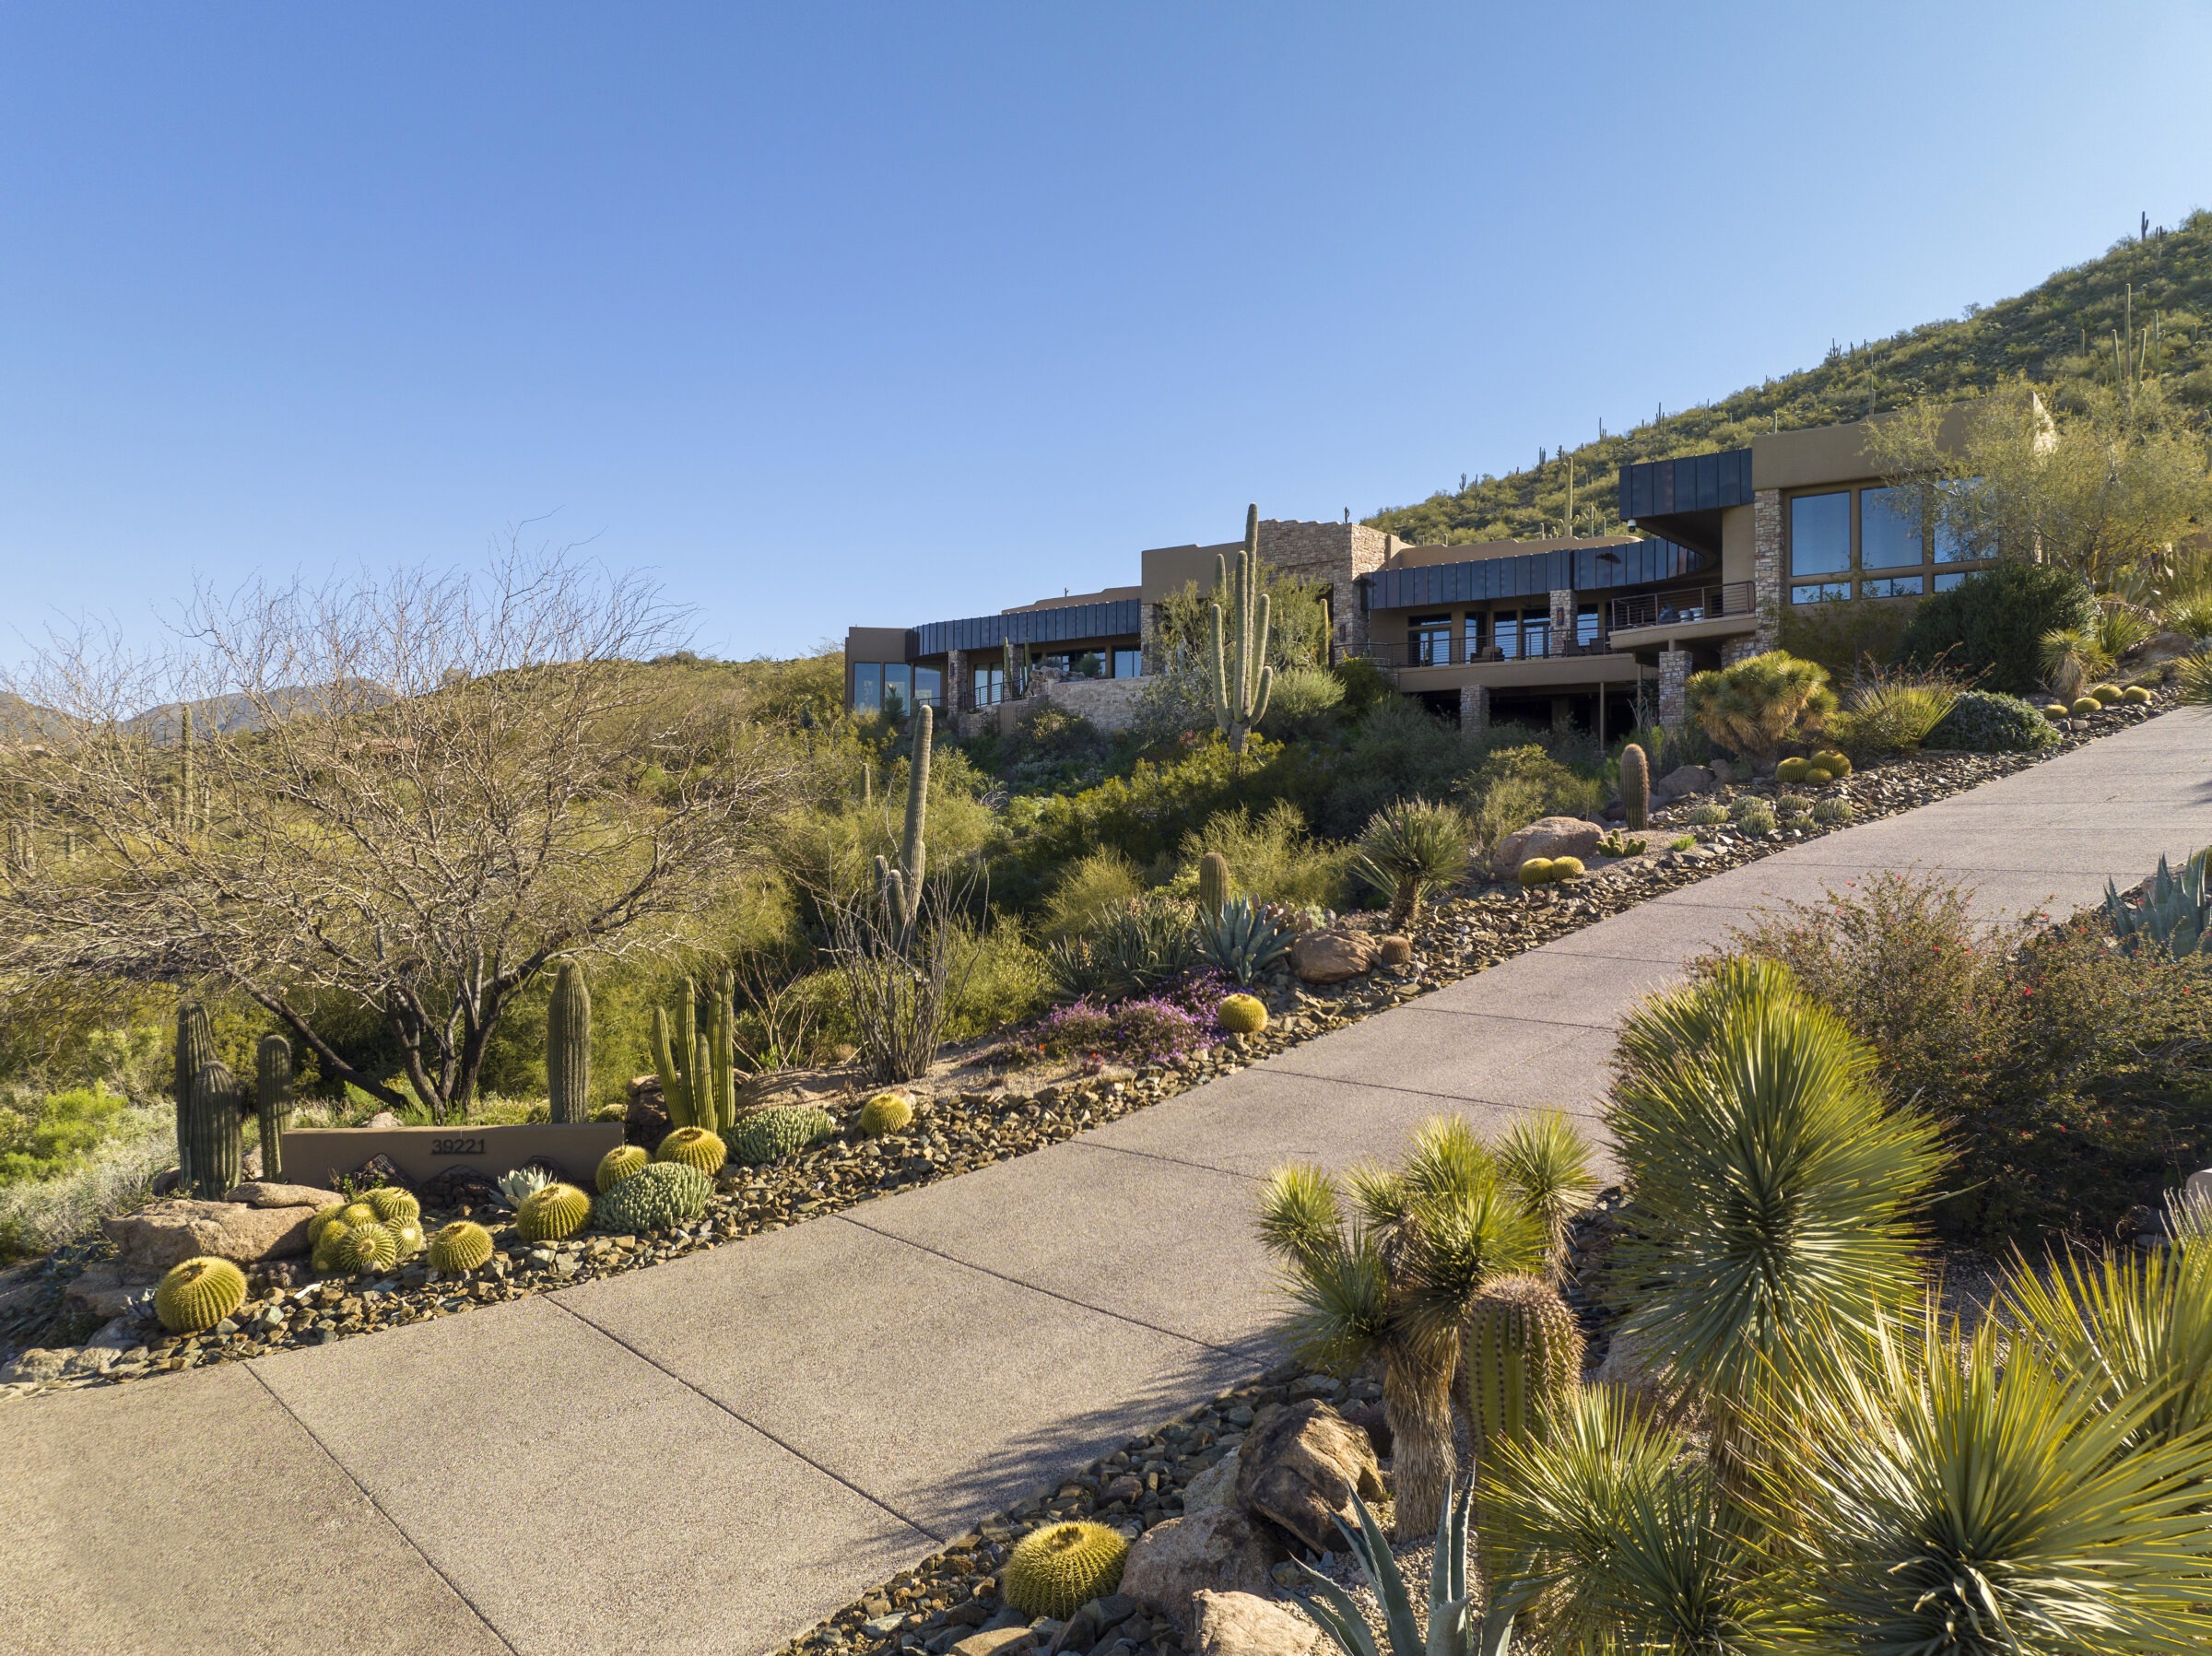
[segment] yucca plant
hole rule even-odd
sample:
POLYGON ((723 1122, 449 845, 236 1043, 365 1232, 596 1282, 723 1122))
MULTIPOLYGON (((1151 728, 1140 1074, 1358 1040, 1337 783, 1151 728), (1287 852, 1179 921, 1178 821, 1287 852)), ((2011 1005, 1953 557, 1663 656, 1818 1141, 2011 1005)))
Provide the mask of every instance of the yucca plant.
POLYGON ((1088 935, 1054 941, 1046 951, 1046 970, 1057 997, 1068 1002, 1088 995, 1118 998, 1170 983, 1188 971, 1198 957, 1191 908, 1156 893, 1115 905, 1100 926, 1088 935))
POLYGON ((2203 1430, 2159 1441, 2148 1430, 2165 1400, 2156 1390, 2114 1397, 2100 1370, 2074 1371, 1989 1319, 1970 1337, 1931 1300, 1921 1313, 1877 1330, 1863 1362, 1839 1366, 1771 1435, 1756 1510, 1773 1568, 1763 1586, 1769 1648, 1895 1656, 1922 1652, 2062 1652, 2108 1656, 2205 1650, 2212 1627, 2203 1613, 2212 1523, 2204 1508, 2208 1441, 2203 1430))
POLYGON ((1554 1265, 1560 1256, 1568 1220, 1588 1204, 1599 1183, 1591 1168, 1591 1149, 1587 1140, 1562 1110, 1540 1110, 1517 1117, 1496 1145, 1495 1155, 1502 1178, 1526 1209, 1543 1220, 1554 1265))
POLYGON ((2042 634, 2039 641, 2040 663, 2047 687, 2068 702, 2082 693, 2083 687, 2110 671, 2113 657, 2105 650, 2097 632, 2088 628, 2054 628, 2042 634))
POLYGON ((1800 725, 1818 723, 1835 705, 1825 667, 1777 650, 1752 656, 1724 668, 1693 675, 1687 686, 1687 710, 1714 741, 1763 768, 1771 768, 1783 741, 1800 725))
POLYGON ((1829 722, 1830 734, 1848 753, 1865 758, 1915 753, 1958 703, 1961 687, 1940 671, 1906 668, 1876 669, 1862 675, 1846 696, 1844 710, 1829 722))
POLYGON ((2181 699, 2185 705, 2212 705, 2212 654, 2200 651, 2181 659, 2175 665, 2176 680, 2181 699))
POLYGON ((1198 956, 1242 984, 1251 985, 1262 972, 1289 953, 1294 934, 1281 925, 1264 905, 1246 896, 1226 900, 1211 912, 1202 906, 1194 925, 1198 956))
POLYGON ((1286 1264, 1286 1287, 1294 1308, 1284 1333, 1295 1355, 1315 1368, 1345 1373, 1373 1358, 1382 1364, 1384 1412, 1394 1435, 1394 1533, 1401 1542, 1419 1538, 1431 1529, 1455 1473, 1451 1394, 1466 1306, 1489 1276, 1539 1268, 1547 1252, 1545 1226, 1508 1192, 1488 1150, 1460 1118, 1441 1118, 1421 1129, 1402 1170, 1358 1168, 1347 1177, 1359 1215, 1348 1224, 1335 1180, 1311 1165, 1278 1169, 1263 1188, 1259 1207, 1260 1238, 1286 1264))
POLYGON ((1747 1408, 1758 1387, 1797 1371, 1804 1353, 1792 1333, 1815 1325, 1847 1340, 1864 1338, 1918 1284, 1916 1214, 1944 1160, 1935 1131, 1916 1115, 1887 1106, 1875 1085, 1875 1055, 1831 1014, 1802 995, 1786 968, 1737 959, 1703 982, 1647 1000, 1626 1021, 1607 1122, 1637 1204, 1639 1233, 1618 1250, 1622 1274, 1643 1296, 1624 1325, 1644 1338, 1721 1414, 1747 1408))
POLYGON ((2189 858, 2176 875, 2162 855, 2147 893, 2141 899, 2124 898, 2109 876, 2104 904, 2107 917, 2123 949, 2132 956, 2147 947, 2177 960, 2212 950, 2212 892, 2208 892, 2206 853, 2200 852, 2189 858))
POLYGON ((1481 1498, 1483 1568, 1488 1589, 1485 1623, 1504 1618, 1542 1627, 1549 1649, 1577 1651, 1664 1651, 1721 1655, 1745 1650, 1755 1587, 1745 1519, 1726 1501, 1712 1466, 1679 1430, 1653 1421, 1629 1395, 1612 1387, 1590 1387, 1570 1395, 1553 1413, 1544 1433, 1503 1444, 1484 1464, 1481 1498))
POLYGON ((1417 917, 1425 892, 1456 880, 1464 874, 1470 857, 1474 828, 1454 806, 1416 799, 1395 802, 1373 815, 1360 837, 1353 864, 1354 870, 1378 890, 1389 894, 1388 925, 1394 930, 1403 929, 1417 917))

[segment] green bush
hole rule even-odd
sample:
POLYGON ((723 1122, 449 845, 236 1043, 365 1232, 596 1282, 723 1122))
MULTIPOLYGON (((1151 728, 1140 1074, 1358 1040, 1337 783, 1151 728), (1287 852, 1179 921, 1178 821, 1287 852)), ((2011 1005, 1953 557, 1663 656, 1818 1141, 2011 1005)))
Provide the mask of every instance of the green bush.
POLYGON ((1961 693, 1948 714, 1929 732, 1923 745, 1929 749, 1984 752, 2032 752, 2058 745, 2059 734, 2037 708, 2018 697, 1998 693, 1969 690, 1961 693))
POLYGON ((1468 806, 1475 844, 1487 860, 1507 836, 1547 815, 1594 816, 1603 802, 1605 784, 1569 768, 1535 743, 1523 743, 1493 750, 1458 788, 1458 797, 1468 806))
POLYGON ((26 1097, 0 1105, 0 1185, 49 1180, 79 1167, 124 1126, 130 1110, 129 1100, 97 1086, 38 1097, 26 1097))
POLYGON ((1815 604, 1784 605, 1778 644, 1789 654, 1818 664, 1839 683, 1847 681, 1867 660, 1885 664, 1893 659, 1911 619, 1912 606, 1882 600, 1836 600, 1815 604))
POLYGON ((1115 911, 1142 895, 1145 884, 1129 858, 1117 849, 1102 847, 1089 851, 1066 867, 1043 905, 1041 920, 1041 935, 1053 939, 1079 935, 1098 928, 1115 911))
POLYGON ((1957 587, 1922 601, 1897 650, 1900 664, 1980 675, 1983 687, 2018 696, 2037 689, 2042 677, 2041 641, 2052 631, 2090 628, 2098 620, 2090 587, 2078 577, 2058 567, 2009 561, 1969 576, 1957 587))
POLYGON ((1350 848, 1312 839, 1302 813, 1289 801, 1279 801, 1257 816, 1243 807, 1215 816, 1179 847, 1182 868, 1167 889, 1176 898, 1194 900, 1197 893, 1196 861, 1208 851, 1219 851, 1229 863, 1231 893, 1301 908, 1344 908, 1349 887, 1350 848))
POLYGON ((1288 666, 1277 670, 1261 727, 1266 734, 1287 740, 1315 740, 1326 735, 1335 728, 1347 693, 1342 680, 1326 670, 1307 666, 1288 666))

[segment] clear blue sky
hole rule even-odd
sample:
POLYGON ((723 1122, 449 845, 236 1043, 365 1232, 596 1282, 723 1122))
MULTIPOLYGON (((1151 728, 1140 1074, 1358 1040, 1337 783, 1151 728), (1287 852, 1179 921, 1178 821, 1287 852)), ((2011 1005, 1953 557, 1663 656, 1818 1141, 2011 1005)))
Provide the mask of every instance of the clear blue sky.
POLYGON ((2212 10, 2206 6, 1088 6, 29 5, 8 0, 0 19, 0 613, 9 657, 54 614, 111 613, 134 631, 194 579, 476 559, 510 522, 659 575, 714 653, 792 652, 859 623, 912 624, 1133 579, 1140 546, 1233 535, 1248 499, 1276 517, 1359 516, 1594 432, 1817 360, 1832 340, 1871 337, 2010 293, 2212 198, 2212 10))

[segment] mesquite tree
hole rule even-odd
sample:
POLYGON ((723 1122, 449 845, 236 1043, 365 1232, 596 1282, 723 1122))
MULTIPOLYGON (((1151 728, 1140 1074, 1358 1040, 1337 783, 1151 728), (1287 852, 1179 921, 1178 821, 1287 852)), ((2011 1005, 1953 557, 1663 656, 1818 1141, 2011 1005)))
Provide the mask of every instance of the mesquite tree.
POLYGON ((38 799, 41 831, 73 839, 75 860, 52 859, 36 875, 0 875, 0 973, 222 983, 261 1004, 319 1058, 323 1072, 402 1108, 410 1098, 354 1066, 320 1026, 341 1008, 372 1010, 400 1054, 404 1081, 441 1122, 473 1098, 492 1032, 514 1002, 556 956, 603 957, 665 941, 748 861, 792 794, 789 764, 720 708, 679 703, 645 661, 666 649, 679 617, 647 582, 512 548, 479 577, 402 573, 311 589, 252 587, 226 599, 204 588, 187 607, 170 649, 149 657, 92 629, 58 637, 5 687, 52 712, 46 741, 17 748, 8 766, 38 799), (196 707, 192 811, 179 811, 178 704, 196 707))

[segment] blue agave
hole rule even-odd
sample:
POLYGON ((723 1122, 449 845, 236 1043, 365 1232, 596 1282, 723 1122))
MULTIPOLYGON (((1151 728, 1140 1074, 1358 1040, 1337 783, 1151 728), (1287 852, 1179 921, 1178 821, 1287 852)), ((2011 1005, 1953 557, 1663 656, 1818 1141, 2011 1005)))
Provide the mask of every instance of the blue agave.
MULTIPOLYGON (((1466 1545, 1475 1484, 1470 1480, 1441 1513, 1430 1574, 1426 1638, 1414 1615, 1408 1590, 1394 1553, 1366 1503, 1355 1493, 1352 1497, 1359 1530, 1337 1519, 1338 1527, 1382 1608, 1390 1656, 1509 1656, 1512 1641, 1512 1616, 1494 1614, 1487 1617, 1475 1615, 1468 1581, 1466 1545)), ((1304 1609, 1347 1656, 1383 1656, 1351 1595, 1325 1576, 1302 1562, 1299 1565, 1318 1596, 1301 1599, 1304 1609)))
POLYGON ((2212 898, 2206 895, 2206 852, 2192 855, 2177 876, 2162 855, 2147 894, 2138 904, 2124 898, 2109 877, 2105 903, 2108 917, 2124 949, 2133 956, 2147 942, 2177 960, 2200 953, 2212 953, 2212 898))
POLYGON ((1246 896, 1226 901, 1216 914, 1200 913, 1194 925, 1199 954, 1241 984, 1251 984, 1261 973, 1289 952, 1293 934, 1281 925, 1265 908, 1246 896))

